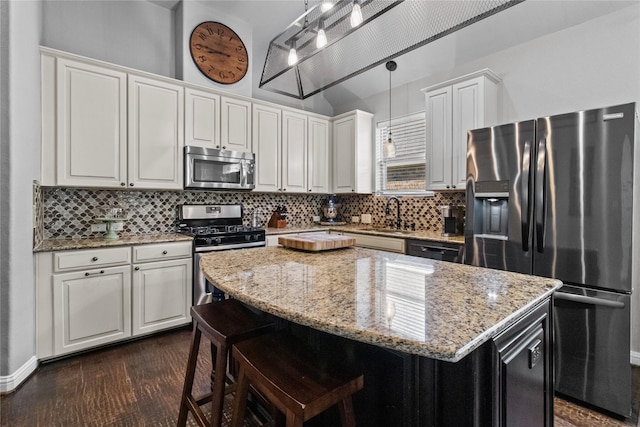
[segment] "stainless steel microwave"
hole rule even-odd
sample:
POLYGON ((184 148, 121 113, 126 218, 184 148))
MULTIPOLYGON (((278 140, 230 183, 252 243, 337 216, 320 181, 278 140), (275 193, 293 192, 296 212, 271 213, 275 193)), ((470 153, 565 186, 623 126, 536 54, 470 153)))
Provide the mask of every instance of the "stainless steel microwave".
POLYGON ((248 153, 191 146, 186 146, 184 150, 184 157, 185 165, 184 170, 185 176, 184 183, 184 189, 205 190, 209 189, 214 190, 226 189, 239 190, 250 190, 255 188, 254 176, 255 164, 255 157, 254 153, 248 153))

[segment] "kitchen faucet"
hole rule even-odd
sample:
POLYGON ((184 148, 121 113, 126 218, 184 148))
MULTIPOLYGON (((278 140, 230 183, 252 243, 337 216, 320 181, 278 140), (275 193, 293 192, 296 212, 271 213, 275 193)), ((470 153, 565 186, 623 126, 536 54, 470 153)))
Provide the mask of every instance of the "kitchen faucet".
POLYGON ((390 214, 390 204, 393 199, 397 202, 397 206, 396 215, 397 215, 396 222, 396 227, 399 231, 401 228, 401 222, 400 205, 400 201, 397 197, 393 196, 388 199, 385 210, 385 215, 389 216, 390 214))

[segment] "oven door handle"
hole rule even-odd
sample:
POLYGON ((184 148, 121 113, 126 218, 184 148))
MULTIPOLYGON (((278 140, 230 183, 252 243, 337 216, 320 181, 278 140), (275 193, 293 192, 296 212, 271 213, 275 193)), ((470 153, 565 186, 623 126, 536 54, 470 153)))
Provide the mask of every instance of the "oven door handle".
POLYGON ((623 302, 607 300, 599 298, 572 294, 559 291, 554 294, 554 298, 560 300, 566 300, 568 301, 586 304, 597 305, 612 308, 623 308, 626 306, 623 302))

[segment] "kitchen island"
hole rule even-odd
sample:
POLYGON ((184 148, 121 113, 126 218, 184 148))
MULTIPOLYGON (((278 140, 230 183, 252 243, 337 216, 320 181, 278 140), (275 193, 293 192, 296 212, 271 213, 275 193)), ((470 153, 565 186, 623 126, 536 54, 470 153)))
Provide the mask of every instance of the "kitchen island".
POLYGON ((343 362, 361 364, 365 373, 365 390, 354 401, 360 425, 412 425, 518 425, 519 420, 528 420, 529 425, 550 425, 552 416, 551 335, 551 295, 562 285, 559 281, 360 248, 350 248, 318 253, 303 252, 277 247, 268 247, 208 254, 202 257, 201 267, 210 282, 232 297, 269 314, 304 327, 307 339, 318 347, 318 351, 341 357, 343 362))

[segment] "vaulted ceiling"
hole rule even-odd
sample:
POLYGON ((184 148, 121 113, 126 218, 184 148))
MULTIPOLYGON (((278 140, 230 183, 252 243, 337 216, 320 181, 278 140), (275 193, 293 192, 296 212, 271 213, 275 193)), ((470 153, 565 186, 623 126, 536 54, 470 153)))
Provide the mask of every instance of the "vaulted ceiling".
MULTIPOLYGON (((626 1, 576 0, 528 0, 496 14, 397 58, 398 68, 393 77, 395 87, 482 57, 613 12, 622 8, 637 4, 637 0, 626 1)), ((183 0, 207 3, 251 24, 253 30, 254 80, 259 81, 269 41, 277 35, 304 12, 304 0, 183 0)), ((381 65, 324 91, 323 96, 332 105, 342 105, 388 90, 388 72, 381 65)), ((179 2, 173 0, 150 0, 165 7, 171 8, 179 2)), ((317 4, 319 0, 309 0, 309 7, 317 4)))

